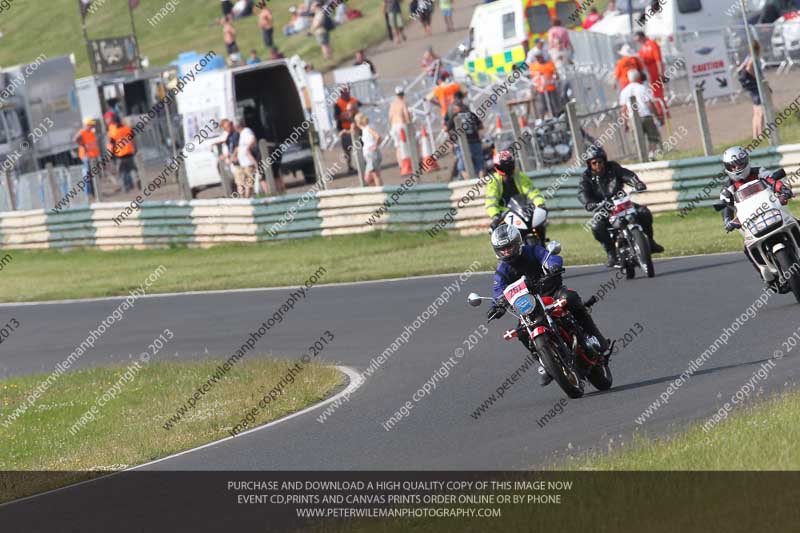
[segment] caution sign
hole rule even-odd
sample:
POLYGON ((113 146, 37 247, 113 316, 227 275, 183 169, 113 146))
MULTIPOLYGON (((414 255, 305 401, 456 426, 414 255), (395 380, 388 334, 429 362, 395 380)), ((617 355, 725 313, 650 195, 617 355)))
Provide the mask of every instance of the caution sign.
POLYGON ((728 57, 726 44, 722 35, 710 35, 697 38, 684 44, 690 78, 693 87, 701 87, 705 99, 729 95, 734 92, 735 88, 728 67, 728 57))

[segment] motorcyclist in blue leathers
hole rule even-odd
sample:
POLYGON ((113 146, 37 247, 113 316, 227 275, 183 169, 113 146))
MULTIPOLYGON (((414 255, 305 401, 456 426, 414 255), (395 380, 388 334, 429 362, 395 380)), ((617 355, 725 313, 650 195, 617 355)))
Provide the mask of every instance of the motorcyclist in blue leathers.
MULTIPOLYGON (((496 228, 492 233, 491 239, 493 248, 497 257, 500 261, 495 272, 493 290, 494 302, 487 315, 489 319, 497 319, 505 314, 507 305, 503 292, 508 286, 526 275, 529 289, 543 276, 542 265, 546 258, 546 267, 549 273, 556 273, 563 270, 563 259, 557 255, 548 255, 548 250, 539 245, 523 245, 521 235, 515 227, 504 224, 496 228)), ((568 308, 586 334, 586 346, 600 353, 608 351, 608 342, 597 327, 577 292, 563 286, 559 275, 546 283, 541 295, 566 299, 568 308)), ((529 351, 530 338, 526 330, 522 329, 518 331, 518 338, 529 351)), ((540 365, 539 372, 542 386, 549 384, 553 380, 540 365)))

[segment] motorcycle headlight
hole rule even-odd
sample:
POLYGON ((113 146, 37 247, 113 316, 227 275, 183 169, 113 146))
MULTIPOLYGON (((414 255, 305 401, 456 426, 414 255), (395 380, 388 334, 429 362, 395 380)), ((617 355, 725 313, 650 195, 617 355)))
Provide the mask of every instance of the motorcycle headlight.
POLYGON ((755 236, 759 237, 767 233, 776 227, 782 224, 782 216, 779 209, 771 209, 766 212, 755 215, 746 221, 743 224, 747 230, 755 236))
POLYGON ((543 156, 547 158, 551 158, 555 156, 555 151, 553 147, 549 145, 544 147, 543 152, 543 156))
POLYGON ((570 155, 571 151, 570 147, 565 144, 557 144, 555 148, 557 153, 562 157, 566 157, 570 155))

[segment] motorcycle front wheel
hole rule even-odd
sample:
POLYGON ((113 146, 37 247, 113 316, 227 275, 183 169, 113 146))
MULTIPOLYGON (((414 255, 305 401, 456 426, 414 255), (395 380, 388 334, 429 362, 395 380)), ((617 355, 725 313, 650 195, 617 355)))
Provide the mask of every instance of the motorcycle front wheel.
POLYGON ((549 332, 538 336, 534 339, 534 343, 541 362, 547 372, 556 382, 559 386, 569 397, 574 399, 582 397, 584 393, 584 384, 582 380, 573 369, 569 368, 564 362, 559 352, 559 343, 549 332))
POLYGON ((794 272, 797 268, 797 259, 792 251, 786 248, 776 251, 775 254, 775 259, 778 265, 780 273, 787 281, 798 303, 800 303, 800 272, 794 272), (787 278, 786 274, 793 271, 794 273, 787 278))
POLYGON ((613 377, 609 367, 606 363, 605 365, 595 366, 592 367, 587 376, 588 381, 598 390, 603 391, 610 389, 613 383, 613 377))
POLYGON ((654 277, 655 273, 649 242, 643 233, 643 232, 634 227, 631 231, 633 238, 633 246, 640 266, 647 276, 649 278, 654 277))

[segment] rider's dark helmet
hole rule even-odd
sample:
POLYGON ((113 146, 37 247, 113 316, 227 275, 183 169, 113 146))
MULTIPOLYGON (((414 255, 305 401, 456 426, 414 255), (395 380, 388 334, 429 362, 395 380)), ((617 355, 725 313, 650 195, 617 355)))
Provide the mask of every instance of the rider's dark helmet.
POLYGON ((494 168, 502 175, 506 176, 513 175, 515 167, 515 159, 511 150, 506 149, 497 152, 493 159, 494 168))
POLYGON ((497 258, 505 262, 511 262, 521 255, 522 237, 518 229, 513 226, 503 224, 494 229, 491 235, 491 243, 497 258))
POLYGON ((586 163, 588 168, 590 161, 596 159, 601 159, 606 163, 608 159, 605 150, 600 146, 592 145, 585 151, 586 157, 586 163))

